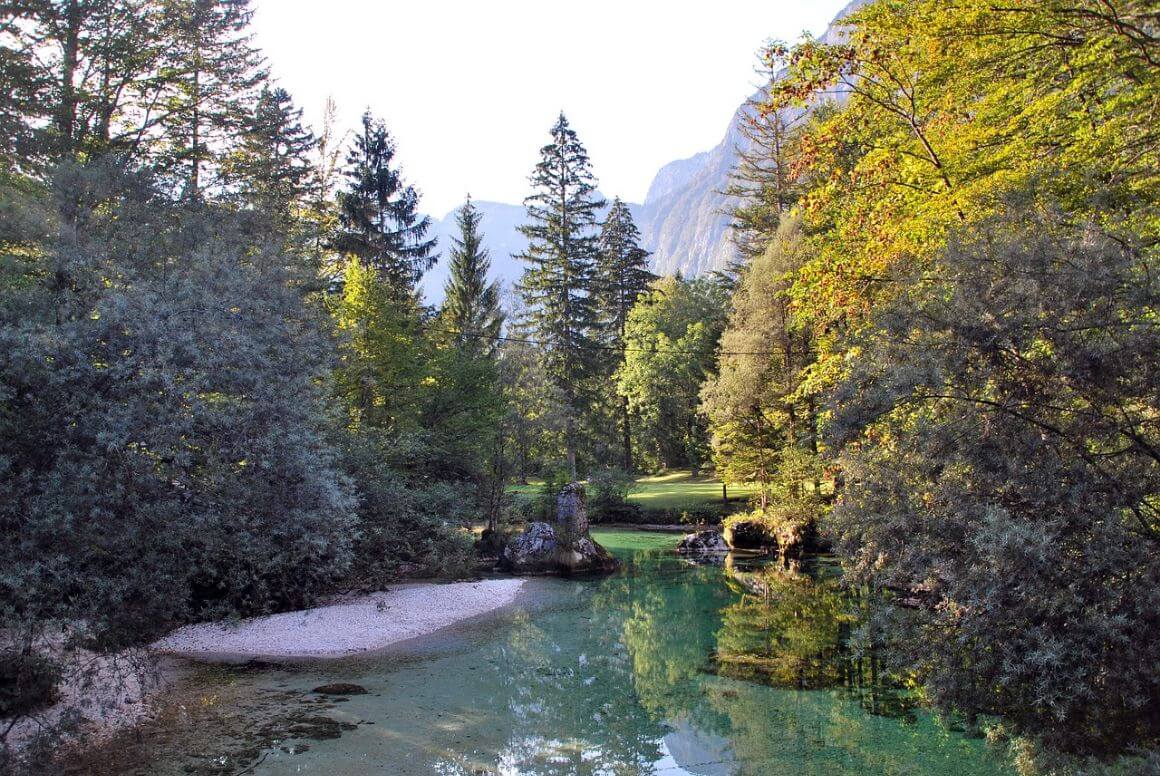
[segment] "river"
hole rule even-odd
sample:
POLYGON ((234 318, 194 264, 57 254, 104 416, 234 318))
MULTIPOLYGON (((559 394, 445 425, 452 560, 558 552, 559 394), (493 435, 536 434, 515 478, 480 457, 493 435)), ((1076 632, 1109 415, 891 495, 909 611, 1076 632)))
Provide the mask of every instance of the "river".
POLYGON ((596 538, 624 561, 623 570, 604 578, 533 580, 509 609, 414 641, 379 656, 325 663, 200 668, 155 725, 101 755, 103 765, 85 772, 169 774, 465 774, 826 774, 925 774, 977 776, 1014 773, 982 740, 937 720, 917 703, 912 692, 885 682, 876 658, 854 654, 846 642, 858 619, 858 606, 837 586, 837 567, 827 558, 810 558, 791 571, 768 559, 731 560, 726 564, 693 565, 673 553, 676 536, 632 531, 595 531, 596 538), (338 682, 360 685, 366 694, 321 695, 313 689, 338 682))

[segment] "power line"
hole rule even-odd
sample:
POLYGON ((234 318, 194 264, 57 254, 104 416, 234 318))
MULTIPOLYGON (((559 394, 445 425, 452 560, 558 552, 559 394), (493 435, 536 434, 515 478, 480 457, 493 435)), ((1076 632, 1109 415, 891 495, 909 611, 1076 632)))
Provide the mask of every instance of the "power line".
MULTIPOLYGON (((423 326, 427 332, 437 332, 492 341, 532 345, 543 347, 548 347, 548 343, 540 340, 479 333, 463 332, 435 327, 423 326)), ((645 348, 623 347, 608 345, 575 345, 576 349, 621 352, 634 352, 657 353, 685 355, 702 355, 699 351, 670 348, 645 348)), ((761 356, 770 357, 777 355, 772 351, 717 351, 715 355, 724 356, 761 356)))

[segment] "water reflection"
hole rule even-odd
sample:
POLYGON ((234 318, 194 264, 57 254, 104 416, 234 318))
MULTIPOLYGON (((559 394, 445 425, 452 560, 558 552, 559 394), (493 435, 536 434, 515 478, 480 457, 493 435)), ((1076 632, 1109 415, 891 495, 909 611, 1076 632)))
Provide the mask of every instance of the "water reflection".
POLYGON ((309 688, 331 681, 356 681, 370 691, 324 708, 325 714, 348 724, 338 739, 314 740, 302 751, 289 739, 267 746, 253 773, 398 774, 910 774, 933 773, 968 776, 1009 772, 987 754, 982 743, 947 730, 881 681, 876 659, 850 653, 845 641, 857 618, 857 602, 845 598, 824 562, 787 570, 751 560, 718 566, 690 566, 673 552, 670 536, 606 535, 601 539, 627 561, 615 576, 584 581, 549 580, 535 583, 536 599, 503 619, 426 641, 404 653, 367 661, 245 674, 231 680, 238 703, 228 731, 189 719, 177 740, 186 748, 155 756, 140 773, 187 773, 195 746, 201 763, 228 760, 233 768, 248 754, 222 750, 241 720, 289 714, 285 692, 309 701, 309 688))
POLYGON ((915 699, 896 684, 886 681, 878 654, 873 648, 856 652, 850 645, 852 631, 864 616, 859 598, 840 585, 838 570, 824 559, 813 558, 787 564, 772 562, 746 568, 729 565, 729 582, 740 598, 723 610, 724 623, 717 635, 717 666, 720 674, 785 688, 804 690, 842 688, 869 713, 895 717, 908 722, 914 721, 915 699))

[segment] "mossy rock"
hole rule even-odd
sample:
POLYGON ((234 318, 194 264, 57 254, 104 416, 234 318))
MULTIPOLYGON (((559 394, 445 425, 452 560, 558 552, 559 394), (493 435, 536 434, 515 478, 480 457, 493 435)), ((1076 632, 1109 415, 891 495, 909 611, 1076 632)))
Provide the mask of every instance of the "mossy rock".
POLYGON ((727 522, 724 531, 724 536, 730 547, 737 549, 761 549, 776 548, 778 544, 776 537, 765 523, 754 520, 736 520, 727 522))

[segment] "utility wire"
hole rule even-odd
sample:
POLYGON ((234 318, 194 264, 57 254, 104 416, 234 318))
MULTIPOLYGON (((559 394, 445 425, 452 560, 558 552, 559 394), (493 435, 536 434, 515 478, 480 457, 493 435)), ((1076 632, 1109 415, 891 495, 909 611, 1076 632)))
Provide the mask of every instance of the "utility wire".
MULTIPOLYGON (((493 341, 532 345, 543 347, 547 347, 549 343, 539 340, 523 338, 458 331, 435 327, 423 326, 426 331, 493 341)), ((699 351, 670 348, 649 348, 621 347, 610 345, 575 345, 575 349, 621 352, 638 352, 676 354, 683 355, 703 355, 699 351)), ((724 356, 763 356, 770 357, 777 355, 772 351, 717 351, 715 355, 724 356)))

